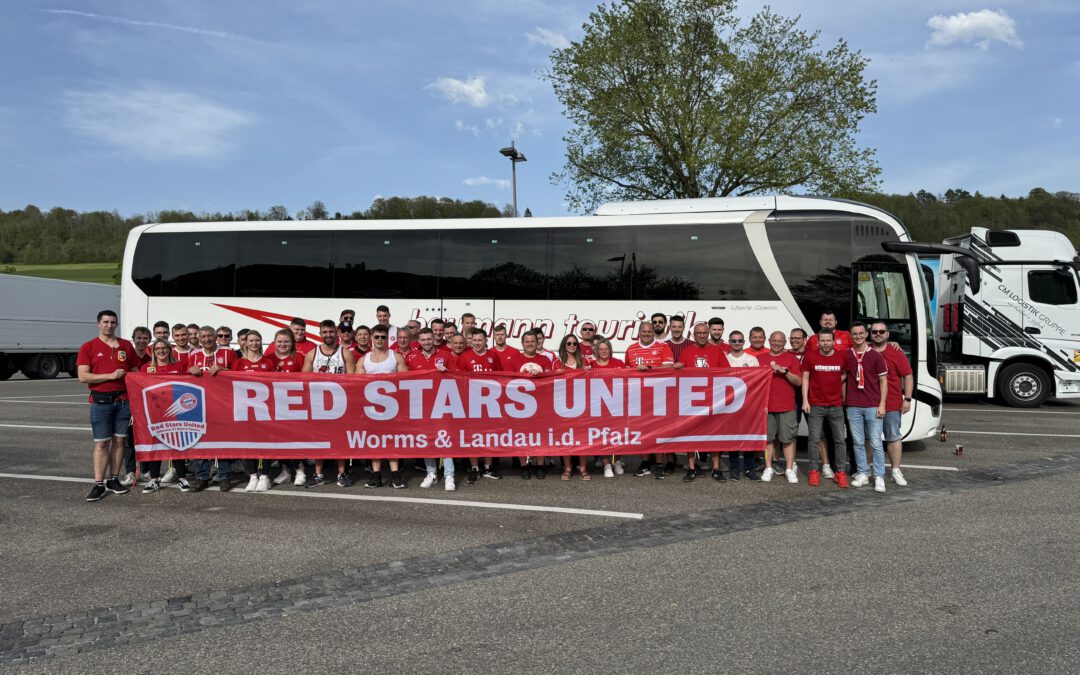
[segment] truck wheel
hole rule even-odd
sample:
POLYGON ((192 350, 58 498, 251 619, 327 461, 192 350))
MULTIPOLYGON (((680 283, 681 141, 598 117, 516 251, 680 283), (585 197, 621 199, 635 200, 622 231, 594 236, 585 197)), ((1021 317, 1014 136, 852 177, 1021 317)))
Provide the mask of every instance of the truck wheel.
POLYGON ((1001 397, 1011 407, 1031 408, 1039 407, 1049 396, 1051 392, 1051 384, 1048 376, 1042 369, 1035 365, 1024 363, 1018 363, 1007 366, 1003 369, 999 378, 999 385, 998 390, 1001 397))
POLYGON ((39 356, 34 374, 29 376, 33 379, 54 379, 63 369, 59 356, 54 354, 44 354, 39 356))

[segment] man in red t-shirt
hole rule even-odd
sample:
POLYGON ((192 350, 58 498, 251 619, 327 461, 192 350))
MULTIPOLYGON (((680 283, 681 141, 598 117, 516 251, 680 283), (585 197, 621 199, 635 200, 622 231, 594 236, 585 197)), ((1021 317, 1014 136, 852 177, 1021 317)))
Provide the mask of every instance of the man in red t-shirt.
POLYGON ((579 348, 583 356, 587 362, 591 363, 595 360, 593 342, 596 337, 596 326, 591 322, 586 321, 580 326, 579 348))
POLYGON ((722 318, 718 317, 713 317, 708 320, 709 334, 709 343, 717 346, 726 354, 731 352, 732 348, 723 338, 725 329, 725 324, 722 318))
MULTIPOLYGON (((625 355, 625 362, 628 367, 643 371, 658 369, 682 368, 682 364, 676 365, 670 347, 665 343, 656 340, 656 330, 652 321, 641 321, 639 325, 638 340, 627 348, 625 355)), ((652 475, 657 479, 665 478, 664 455, 658 452, 655 456, 647 454, 642 456, 642 462, 634 476, 640 477, 652 475)), ((654 315, 658 320, 664 315, 654 315)), ((666 325, 666 317, 663 323, 666 325)))
POLYGON ((127 372, 138 370, 140 361, 136 358, 136 349, 131 342, 116 337, 117 314, 110 310, 103 310, 97 314, 98 336, 82 345, 76 360, 78 380, 89 385, 90 395, 90 418, 94 442, 93 459, 94 485, 86 498, 87 501, 98 501, 108 493, 123 494, 129 490, 119 482, 119 473, 123 465, 124 453, 124 438, 129 435, 131 416, 125 379, 127 372))
POLYGON ((762 358, 769 353, 770 347, 766 345, 766 334, 764 329, 759 326, 755 326, 750 331, 748 336, 750 344, 745 350, 745 352, 757 358, 764 365, 762 358))
POLYGON ((424 328, 419 331, 417 342, 419 343, 419 349, 410 349, 408 353, 404 355, 406 365, 410 371, 432 371, 439 370, 439 365, 445 365, 445 357, 434 345, 434 331, 430 328, 424 328), (441 358, 444 363, 439 363, 441 358))
POLYGON ((496 352, 504 366, 508 367, 514 356, 520 353, 517 349, 507 344, 507 329, 505 324, 500 324, 492 330, 493 345, 492 350, 496 352))
MULTIPOLYGON (((480 328, 472 327, 468 339, 471 348, 464 351, 457 359, 459 370, 474 376, 481 376, 485 373, 504 371, 504 367, 498 354, 488 349, 486 332, 480 328)), ((466 483, 475 485, 480 475, 479 457, 470 457, 471 467, 466 483)), ((490 461, 490 457, 484 457, 485 462, 482 475, 486 478, 497 480, 502 478, 497 469, 490 461)), ((462 335, 455 335, 453 340, 463 339, 462 335)), ((463 320, 472 315, 465 314, 463 320)))
POLYGON ((802 408, 807 417, 808 426, 809 486, 820 485, 821 472, 817 469, 821 466, 826 470, 826 478, 832 477, 827 452, 819 452, 819 448, 824 445, 823 428, 827 421, 835 444, 834 459, 837 471, 834 477, 839 488, 848 488, 846 438, 843 403, 846 355, 833 349, 833 330, 822 328, 817 335, 818 349, 807 351, 802 361, 803 379, 802 387, 803 399, 802 408))
POLYGON ((668 338, 665 340, 672 352, 675 362, 680 362, 680 357, 682 352, 688 345, 692 344, 692 340, 686 337, 685 332, 685 318, 681 315, 676 315, 671 317, 668 328, 669 332, 668 338))
MULTIPOLYGON (((145 364, 150 362, 152 358, 148 348, 151 338, 151 330, 144 326, 139 326, 133 330, 131 342, 134 348, 134 358, 139 370, 145 364)), ((128 487, 134 484, 136 467, 134 440, 133 434, 129 433, 124 439, 124 467, 125 475, 120 481, 123 486, 128 487)))
POLYGON ((888 366, 888 384, 886 402, 886 411, 883 421, 883 431, 887 454, 890 462, 892 479, 898 486, 906 486, 907 482, 901 470, 902 444, 901 426, 902 415, 910 410, 913 391, 913 371, 904 352, 892 346, 889 341, 890 333, 886 324, 877 322, 871 325, 870 335, 873 349, 884 357, 888 366))
POLYGON ((758 359, 760 363, 771 368, 772 372, 768 402, 768 425, 765 454, 765 469, 762 474, 761 481, 769 482, 774 474, 772 463, 773 442, 778 443, 782 450, 785 462, 785 475, 789 483, 798 483, 795 460, 795 439, 797 428, 795 388, 802 385, 802 373, 800 361, 785 349, 787 338, 783 331, 774 331, 769 338, 770 350, 758 359))
MULTIPOLYGON (((699 322, 692 327, 693 341, 687 345, 683 345, 679 359, 684 368, 691 369, 725 368, 730 367, 728 360, 719 347, 709 343, 709 326, 703 322, 699 322)), ((716 480, 722 482, 727 481, 720 469, 720 452, 709 452, 712 471, 712 477, 716 480)), ((688 459, 688 469, 684 478, 685 482, 693 481, 697 476, 696 457, 696 452, 691 452, 686 454, 688 459)), ((676 333, 677 320, 682 318, 677 316, 672 318, 670 326, 672 334, 676 333)))
POLYGON ((845 365, 846 379, 845 398, 846 414, 851 434, 857 470, 850 483, 851 487, 861 487, 869 483, 865 444, 869 443, 873 452, 874 478, 874 491, 885 492, 884 473, 885 469, 884 452, 882 445, 882 425, 886 410, 888 382, 888 365, 883 356, 867 344, 868 331, 864 322, 853 322, 850 328, 852 347, 845 352, 845 365))
POLYGON ((504 362, 505 369, 512 372, 523 373, 529 376, 534 376, 544 372, 549 372, 553 370, 553 363, 549 357, 537 352, 538 342, 536 333, 531 330, 525 332, 521 338, 522 350, 513 354, 508 362, 504 362))
MULTIPOLYGON (((819 326, 822 328, 827 328, 833 331, 834 339, 834 351, 841 352, 851 349, 852 341, 849 331, 843 330, 837 328, 837 319, 835 313, 831 311, 824 311, 819 318, 819 326)), ((807 346, 807 350, 812 351, 817 350, 817 335, 810 336, 807 346)))
POLYGON ((192 344, 189 338, 190 335, 186 325, 181 323, 176 323, 172 328, 173 344, 174 342, 173 356, 174 360, 180 363, 185 371, 189 368, 189 358, 195 349, 197 345, 192 344))

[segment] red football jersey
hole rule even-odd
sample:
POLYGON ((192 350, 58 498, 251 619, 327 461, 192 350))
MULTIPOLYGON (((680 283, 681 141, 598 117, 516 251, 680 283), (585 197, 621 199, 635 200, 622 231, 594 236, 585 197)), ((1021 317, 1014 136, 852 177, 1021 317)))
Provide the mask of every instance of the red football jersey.
POLYGON ((227 348, 220 348, 211 355, 207 355, 204 350, 200 350, 191 354, 188 361, 188 370, 192 367, 196 367, 203 371, 207 371, 216 365, 221 369, 227 370, 231 370, 237 359, 234 350, 227 348))
POLYGON ((903 389, 900 378, 912 375, 912 369, 904 352, 888 345, 884 350, 877 352, 885 357, 888 368, 888 385, 886 395, 886 411, 901 411, 903 402, 903 389))
POLYGON ((612 357, 606 364, 602 365, 594 359, 591 363, 591 368, 600 370, 611 369, 622 369, 626 368, 626 364, 622 360, 612 357))
POLYGON ((304 355, 297 352, 283 358, 277 356, 276 351, 269 356, 274 361, 274 372, 302 372, 305 359, 304 355))
POLYGON ((470 349, 462 353, 458 358, 458 366, 461 371, 478 373, 485 372, 495 372, 503 370, 502 363, 498 354, 492 350, 487 350, 481 355, 474 350, 470 349))
MULTIPOLYGON (((134 347, 129 341, 117 338, 118 344, 115 348, 102 341, 99 336, 81 345, 76 362, 77 366, 89 365, 91 374, 103 374, 112 373, 119 369, 129 371, 138 370, 140 364, 136 356, 134 347)), ((124 379, 120 379, 107 381, 88 385, 91 391, 103 393, 127 391, 124 379)))
POLYGON ((176 374, 185 373, 186 371, 178 361, 164 365, 154 366, 149 363, 144 364, 140 369, 140 372, 154 374, 176 374))
POLYGON ((651 367, 674 363, 674 357, 669 346, 665 342, 655 341, 646 346, 637 341, 628 347, 626 354, 626 363, 631 367, 637 368, 642 366, 651 367))
POLYGON ((526 363, 534 363, 540 366, 543 372, 552 371, 554 368, 551 359, 545 355, 537 353, 530 357, 523 352, 518 352, 506 365, 508 370, 521 373, 526 363))
POLYGON ((449 370, 455 370, 447 364, 447 356, 442 352, 434 349, 430 356, 425 354, 421 349, 411 349, 409 353, 404 357, 407 366, 410 371, 434 371, 439 369, 438 366, 441 365, 449 370))
POLYGON ((276 372, 276 360, 272 357, 263 356, 258 361, 251 361, 245 358, 240 358, 235 360, 232 370, 243 372, 276 372))

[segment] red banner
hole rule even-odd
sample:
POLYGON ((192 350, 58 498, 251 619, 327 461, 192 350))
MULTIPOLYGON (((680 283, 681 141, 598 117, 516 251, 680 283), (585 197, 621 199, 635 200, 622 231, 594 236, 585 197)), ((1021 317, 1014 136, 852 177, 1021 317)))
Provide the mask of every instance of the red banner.
POLYGON ((266 374, 221 372, 214 376, 132 374, 127 376, 138 459, 202 459, 389 458, 636 454, 660 452, 763 450, 765 442, 769 370, 764 368, 638 372, 630 371, 600 371, 531 378, 509 373, 487 373, 475 376, 462 373, 413 372, 370 377, 321 374, 266 374))

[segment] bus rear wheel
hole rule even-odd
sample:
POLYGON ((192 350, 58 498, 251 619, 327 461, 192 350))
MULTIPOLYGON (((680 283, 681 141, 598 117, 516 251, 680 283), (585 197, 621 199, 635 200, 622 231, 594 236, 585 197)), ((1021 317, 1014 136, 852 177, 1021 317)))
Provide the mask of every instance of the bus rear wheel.
POLYGON ((1039 407, 1050 395, 1051 381, 1044 371, 1036 365, 1024 363, 1018 363, 1007 366, 1002 370, 999 380, 999 395, 1011 407, 1030 408, 1039 407))

